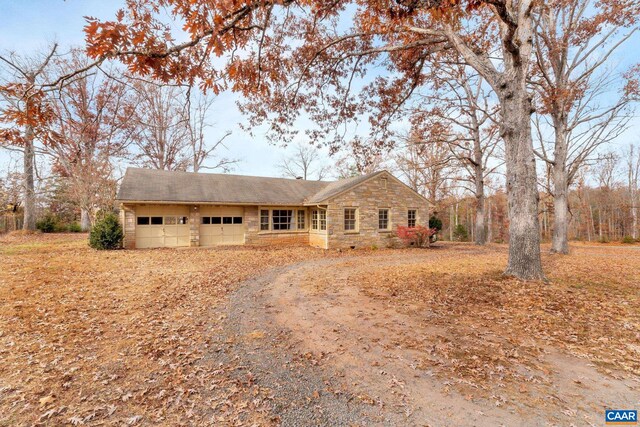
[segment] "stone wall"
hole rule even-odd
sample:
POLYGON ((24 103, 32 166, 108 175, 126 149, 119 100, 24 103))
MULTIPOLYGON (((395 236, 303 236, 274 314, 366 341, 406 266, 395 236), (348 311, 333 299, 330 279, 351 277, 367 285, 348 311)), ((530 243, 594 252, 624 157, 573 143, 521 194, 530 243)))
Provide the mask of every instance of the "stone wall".
POLYGON ((245 207, 244 219, 245 229, 245 244, 250 245, 255 245, 260 246, 265 245, 309 245, 309 233, 306 231, 285 231, 281 232, 265 231, 260 231, 259 226, 259 206, 245 207))
POLYGON ((398 225, 407 226, 408 209, 415 209, 417 214, 416 223, 420 225, 428 225, 428 202, 391 175, 383 174, 361 184, 353 189, 335 197, 328 202, 327 213, 328 246, 330 249, 341 248, 385 247, 397 245, 397 240, 394 236, 394 231, 398 225), (357 208, 357 231, 344 231, 344 208, 357 208), (378 209, 389 209, 389 230, 378 230, 378 209))
POLYGON ((124 232, 123 247, 126 249, 135 249, 135 232, 136 222, 135 207, 133 206, 122 205, 120 211, 120 222, 124 232))
POLYGON ((310 230, 309 235, 309 245, 312 246, 324 249, 327 249, 327 236, 326 232, 322 231, 318 231, 310 230))

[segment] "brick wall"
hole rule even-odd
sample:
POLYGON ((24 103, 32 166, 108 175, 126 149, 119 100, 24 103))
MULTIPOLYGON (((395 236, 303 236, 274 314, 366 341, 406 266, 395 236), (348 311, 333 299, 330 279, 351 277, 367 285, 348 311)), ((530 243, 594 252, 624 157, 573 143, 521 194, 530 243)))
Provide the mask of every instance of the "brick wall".
POLYGON ((417 210, 417 224, 428 224, 428 205, 426 201, 390 175, 384 174, 368 181, 330 200, 327 209, 328 247, 332 249, 337 248, 348 248, 352 246, 359 248, 376 246, 380 248, 397 245, 399 241, 393 236, 397 225, 407 226, 407 210, 412 209, 417 210), (344 208, 357 208, 358 232, 344 231, 344 208), (389 231, 382 231, 378 229, 378 210, 382 208, 389 209, 389 231))

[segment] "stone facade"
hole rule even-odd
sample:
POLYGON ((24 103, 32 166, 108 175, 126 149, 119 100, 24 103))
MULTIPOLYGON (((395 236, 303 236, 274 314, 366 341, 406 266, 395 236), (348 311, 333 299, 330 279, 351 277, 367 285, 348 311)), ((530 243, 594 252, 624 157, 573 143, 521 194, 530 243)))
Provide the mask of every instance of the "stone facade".
POLYGON ((135 232, 136 222, 135 207, 131 206, 123 205, 120 211, 120 221, 124 232, 123 247, 126 249, 135 249, 135 232))
MULTIPOLYGON (((408 226, 408 210, 415 210, 417 225, 428 225, 428 206, 427 201, 387 172, 375 176, 327 200, 323 204, 312 206, 270 207, 254 206, 244 206, 243 224, 244 228, 244 243, 248 245, 309 245, 325 249, 387 247, 398 243, 393 233, 398 225, 408 226), (268 231, 260 230, 260 209, 292 209, 295 217, 298 211, 305 211, 305 230, 268 231), (326 210, 326 230, 311 230, 312 210, 326 210), (345 230, 345 209, 355 209, 355 230, 345 230), (384 230, 379 230, 379 212, 382 208, 388 210, 388 227, 384 230)), ((122 204, 120 218, 125 234, 123 245, 126 248, 136 248, 136 204, 122 204)), ((201 212, 203 208, 210 210, 211 205, 194 205, 188 205, 189 246, 200 246, 201 212)), ((180 210, 185 209, 183 204, 180 210)))
POLYGON ((408 222, 408 210, 416 210, 416 225, 428 225, 428 205, 427 201, 401 182, 389 174, 384 174, 373 178, 329 200, 327 206, 327 220, 328 248, 351 248, 376 247, 380 248, 397 245, 397 241, 394 237, 394 231, 398 225, 407 226, 408 222), (345 231, 344 210, 348 208, 356 208, 356 231, 345 231), (379 230, 379 209, 388 209, 388 230, 379 230))

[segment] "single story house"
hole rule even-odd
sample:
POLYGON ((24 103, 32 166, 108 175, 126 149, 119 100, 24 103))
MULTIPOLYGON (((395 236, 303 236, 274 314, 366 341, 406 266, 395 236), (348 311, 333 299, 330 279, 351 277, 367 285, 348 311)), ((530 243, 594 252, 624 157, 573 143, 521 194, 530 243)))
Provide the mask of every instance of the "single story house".
POLYGON ((128 168, 122 182, 117 198, 120 205, 120 218, 123 226, 125 248, 236 245, 306 244, 322 248, 339 248, 386 247, 397 225, 410 226, 428 223, 428 203, 426 199, 388 172, 384 171, 331 182, 221 174, 197 173, 128 168))

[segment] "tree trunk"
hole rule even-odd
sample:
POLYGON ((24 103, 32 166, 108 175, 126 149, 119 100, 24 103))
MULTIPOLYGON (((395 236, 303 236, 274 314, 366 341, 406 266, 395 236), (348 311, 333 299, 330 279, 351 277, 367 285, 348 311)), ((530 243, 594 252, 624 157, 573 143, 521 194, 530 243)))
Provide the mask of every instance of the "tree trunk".
POLYGON ((486 242, 491 243, 493 239, 492 220, 492 216, 491 199, 489 199, 488 198, 486 207, 487 213, 487 235, 486 242))
POLYGON ((482 245, 486 244, 486 233, 485 210, 485 201, 484 188, 482 180, 478 181, 476 177, 476 199, 477 205, 475 219, 475 243, 478 245, 482 245))
POLYGON ((519 76, 509 82, 506 76, 499 94, 501 98, 502 134, 505 141, 509 229, 509 256, 505 275, 525 280, 537 280, 544 279, 541 261, 540 244, 540 233, 538 213, 539 195, 537 185, 536 169, 531 131, 530 117, 532 110, 531 100, 526 89, 526 78, 519 76))
POLYGON ((562 111, 561 116, 553 117, 554 125, 555 140, 554 149, 554 163, 552 166, 552 171, 554 190, 554 217, 551 253, 569 254, 568 239, 568 172, 566 167, 567 151, 566 119, 562 111))
POLYGON ((81 208, 81 219, 80 224, 82 232, 86 232, 90 230, 91 226, 91 222, 89 209, 85 208, 81 208))
POLYGON ((23 230, 36 230, 35 193, 34 177, 35 173, 34 166, 35 161, 34 140, 34 134, 32 125, 27 124, 25 130, 25 137, 23 158, 24 172, 24 211, 23 230))

